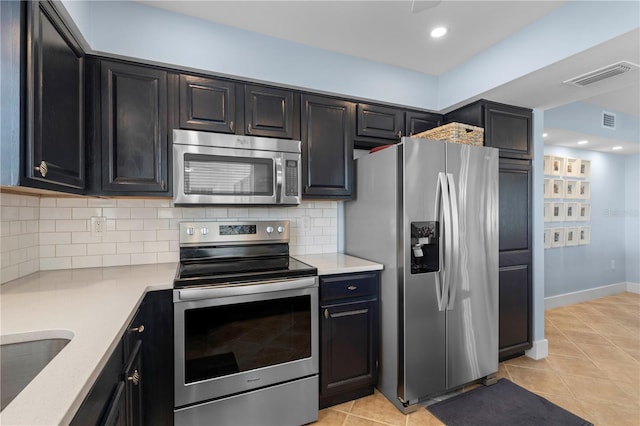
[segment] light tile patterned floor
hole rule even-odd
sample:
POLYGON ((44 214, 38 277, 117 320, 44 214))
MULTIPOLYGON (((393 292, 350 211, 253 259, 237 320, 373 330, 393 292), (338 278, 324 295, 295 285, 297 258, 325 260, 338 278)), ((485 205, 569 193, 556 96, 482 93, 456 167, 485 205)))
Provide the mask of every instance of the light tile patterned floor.
MULTIPOLYGON (((499 377, 504 377, 597 425, 626 426, 640 426, 640 295, 627 292, 586 302, 545 311, 545 335, 549 342, 549 355, 546 359, 535 361, 526 357, 520 357, 500 363, 499 377)), ((320 411, 319 419, 313 426, 346 426, 369 425, 417 426, 443 425, 440 421, 423 408, 409 415, 403 415, 381 394, 376 391, 374 395, 331 407, 320 411)))

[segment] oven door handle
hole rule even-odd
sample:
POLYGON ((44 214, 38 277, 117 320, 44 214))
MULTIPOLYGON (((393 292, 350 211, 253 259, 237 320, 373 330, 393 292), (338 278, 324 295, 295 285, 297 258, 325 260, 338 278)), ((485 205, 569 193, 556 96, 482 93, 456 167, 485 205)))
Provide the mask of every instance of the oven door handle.
POLYGON ((227 286, 223 285, 212 287, 181 289, 174 292, 174 302, 206 299, 227 297, 248 295, 249 294, 264 293, 318 287, 316 276, 289 280, 267 281, 258 283, 254 282, 244 284, 230 285, 227 286))

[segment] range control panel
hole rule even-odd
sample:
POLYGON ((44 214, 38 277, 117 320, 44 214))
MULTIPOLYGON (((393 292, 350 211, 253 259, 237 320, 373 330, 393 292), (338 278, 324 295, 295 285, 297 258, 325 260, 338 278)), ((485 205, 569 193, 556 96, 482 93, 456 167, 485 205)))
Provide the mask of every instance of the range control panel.
POLYGON ((180 246, 194 246, 235 244, 239 243, 250 244, 254 243, 257 244, 268 242, 289 243, 289 221, 268 221, 234 222, 196 221, 180 222, 180 231, 179 240, 180 246))

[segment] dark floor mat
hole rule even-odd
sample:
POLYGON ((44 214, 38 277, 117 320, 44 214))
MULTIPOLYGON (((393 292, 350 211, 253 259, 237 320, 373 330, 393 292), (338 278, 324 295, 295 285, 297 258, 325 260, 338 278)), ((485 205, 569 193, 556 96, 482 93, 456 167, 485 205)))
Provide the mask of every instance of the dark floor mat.
POLYGON ((478 425, 487 426, 502 426, 511 425, 526 426, 555 425, 570 426, 575 425, 586 426, 592 424, 543 398, 517 385, 506 379, 500 379, 496 384, 489 386, 482 386, 455 396, 427 407, 430 412, 448 426, 478 425))

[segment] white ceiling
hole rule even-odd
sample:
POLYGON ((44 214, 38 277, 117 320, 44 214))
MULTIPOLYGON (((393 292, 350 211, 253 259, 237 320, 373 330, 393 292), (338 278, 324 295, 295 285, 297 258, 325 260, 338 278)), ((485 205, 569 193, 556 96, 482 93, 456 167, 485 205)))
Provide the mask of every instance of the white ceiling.
MULTIPOLYGON (((432 75, 441 75, 556 9, 567 1, 529 1, 523 0, 501 1, 467 1, 417 2, 417 7, 438 3, 435 7, 413 13, 411 0, 379 1, 372 0, 346 1, 329 0, 321 1, 273 1, 204 1, 140 0, 145 4, 231 26, 361 58, 407 68, 432 75), (445 25, 451 30, 443 39, 433 40, 428 37, 428 33, 434 25, 445 25)), ((622 60, 640 64, 640 29, 581 53, 478 96, 506 103, 544 110, 578 101, 593 103, 609 111, 621 112, 640 117, 640 71, 636 70, 621 76, 580 88, 562 85, 561 81, 622 60)))

